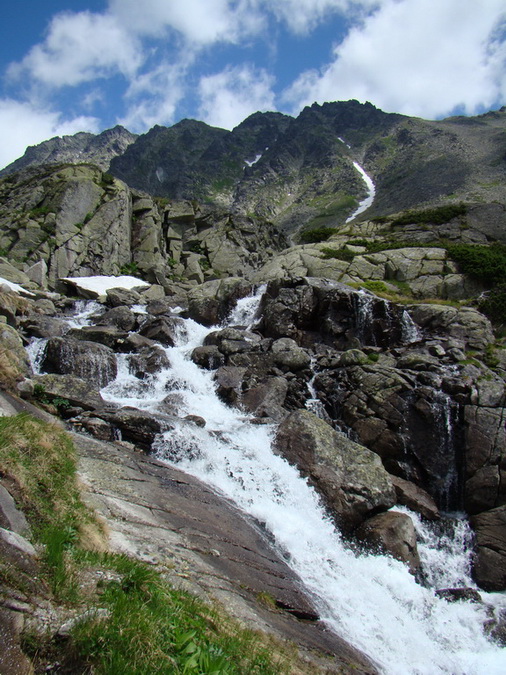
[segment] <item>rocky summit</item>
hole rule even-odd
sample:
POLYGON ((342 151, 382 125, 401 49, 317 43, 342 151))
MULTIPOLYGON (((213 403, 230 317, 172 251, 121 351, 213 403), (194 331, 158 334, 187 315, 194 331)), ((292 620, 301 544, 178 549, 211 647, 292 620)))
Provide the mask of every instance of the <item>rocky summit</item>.
MULTIPOLYGON (((186 579, 190 591, 220 600, 231 614, 259 629, 296 642, 307 666, 318 672, 394 672, 349 629, 325 628, 328 607, 293 562, 297 555, 276 539, 267 514, 244 515, 223 488, 202 485, 204 445, 228 437, 204 403, 192 410, 184 402, 185 378, 174 388, 175 346, 197 325, 201 341, 189 342, 187 370, 198 367, 221 402, 236 411, 235 431, 244 418, 258 430, 269 429, 273 465, 283 457, 315 492, 326 514, 321 529, 332 523, 355 555, 385 554, 402 566, 418 588, 436 587, 432 603, 468 602, 481 608, 483 634, 504 645, 505 616, 479 594, 506 590, 506 109, 475 117, 428 121, 382 112, 371 105, 351 101, 309 106, 295 119, 278 113, 256 113, 230 132, 188 119, 137 137, 119 127, 95 136, 86 133, 45 142, 3 170, 0 180, 0 375, 4 416, 23 410, 59 421, 75 439, 85 500, 108 525, 110 548, 161 566, 171 559, 170 580, 186 579), (433 527, 443 541, 453 513, 464 514, 474 532, 468 578, 443 589, 434 580, 420 528, 433 527), (254 315, 239 312, 257 292, 259 305, 254 315), (113 390, 122 376, 136 395, 113 390), (85 303, 91 308, 85 323, 75 320, 85 303), (196 461, 198 479, 187 475, 196 461), (259 593, 270 599, 259 607, 259 593)), ((27 571, 40 563, 27 531, 9 521, 11 491, 20 512, 25 505, 11 475, 1 469, 0 513, 4 542, 0 558, 27 571)), ((7 573, 1 582, 17 648, 24 623, 39 634, 47 625, 36 619, 34 592, 18 590, 7 573)), ((59 604, 45 594, 46 607, 59 604)))

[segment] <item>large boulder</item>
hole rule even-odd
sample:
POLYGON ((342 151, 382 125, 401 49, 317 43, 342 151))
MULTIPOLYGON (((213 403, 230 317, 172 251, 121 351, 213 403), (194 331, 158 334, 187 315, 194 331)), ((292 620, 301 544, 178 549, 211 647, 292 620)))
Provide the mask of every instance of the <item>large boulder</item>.
POLYGON ((412 574, 420 568, 420 558, 418 553, 415 528, 412 519, 406 514, 393 511, 384 513, 376 514, 364 522, 355 532, 356 537, 367 543, 369 547, 378 552, 389 554, 408 565, 412 574))
POLYGON ((119 433, 121 439, 131 442, 147 452, 151 451, 153 443, 159 434, 174 428, 172 418, 166 415, 159 413, 150 413, 146 411, 141 411, 133 408, 126 407, 113 411, 99 411, 94 415, 103 420, 119 433))
POLYGON ((189 316, 198 322, 208 326, 218 325, 226 317, 236 304, 237 300, 249 294, 252 289, 252 285, 243 279, 236 277, 230 277, 225 279, 208 281, 198 286, 190 292, 188 297, 189 309, 189 316))
POLYGON ((370 515, 388 509, 396 503, 395 492, 388 474, 383 467, 380 458, 373 452, 349 439, 342 433, 336 432, 331 426, 308 411, 299 410, 292 413, 281 424, 277 432, 275 444, 277 451, 291 463, 298 466, 302 474, 309 477, 310 481, 320 493, 342 529, 349 532, 370 515))
POLYGON ((430 304, 418 304, 410 307, 410 313, 413 319, 420 327, 430 330, 435 333, 460 340, 466 349, 485 349, 487 345, 494 342, 494 335, 491 323, 485 316, 473 308, 467 307, 457 308, 449 306, 430 304))
POLYGON ((148 318, 143 324, 138 333, 143 336, 160 343, 165 346, 172 347, 176 344, 178 331, 184 329, 184 322, 180 317, 161 316, 154 318, 148 318))
POLYGON ((107 346, 93 342, 77 340, 69 337, 55 337, 48 339, 40 365, 41 370, 48 373, 63 374, 69 374, 83 379, 100 389, 116 378, 117 372, 117 364, 114 352, 107 346))
POLYGON ((261 383, 252 387, 242 394, 241 399, 242 406, 248 411, 253 413, 258 417, 267 417, 274 420, 279 421, 286 417, 288 413, 283 407, 288 390, 288 381, 283 377, 270 377, 261 383))
POLYGON ((102 408, 105 404, 99 392, 86 381, 80 378, 71 375, 49 374, 36 376, 34 379, 35 384, 40 386, 41 390, 46 398, 50 400, 55 398, 68 400, 71 405, 80 407, 89 410, 94 410, 102 408))

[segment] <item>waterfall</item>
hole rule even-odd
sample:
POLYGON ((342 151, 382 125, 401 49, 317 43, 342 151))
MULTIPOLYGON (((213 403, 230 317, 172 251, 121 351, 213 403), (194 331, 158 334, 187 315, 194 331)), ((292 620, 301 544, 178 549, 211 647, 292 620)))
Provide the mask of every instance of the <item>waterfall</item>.
POLYGON ((458 453, 459 447, 457 430, 458 412, 458 404, 454 403, 448 394, 436 391, 432 405, 433 409, 437 436, 439 440, 439 454, 446 459, 447 469, 444 473, 444 478, 440 483, 438 491, 441 508, 447 510, 461 506, 460 481, 458 467, 461 463, 458 453))
MULTIPOLYGON (((66 317, 67 330, 74 328, 81 328, 90 324, 92 315, 103 313, 105 307, 93 300, 76 300, 71 315, 66 317)), ((34 375, 41 375, 41 364, 43 360, 46 346, 48 338, 32 338, 26 349, 34 375)))
POLYGON ((328 421, 328 416, 322 403, 317 394, 314 384, 318 373, 316 370, 316 358, 313 356, 310 363, 310 368, 313 375, 306 385, 310 396, 306 401, 305 404, 306 409, 321 419, 328 421))
POLYGON ((401 330, 402 342, 405 344, 411 344, 419 341, 422 337, 420 329, 418 327, 412 319, 408 311, 404 309, 401 314, 400 322, 401 324, 401 330))
MULTIPOLYGON (((162 399, 169 396, 178 401, 180 418, 192 414, 206 418, 204 429, 181 419, 175 429, 158 437, 154 448, 159 459, 171 463, 211 485, 260 522, 272 535, 278 549, 312 595, 322 618, 328 626, 368 655, 384 675, 498 675, 506 672, 505 651, 487 639, 483 626, 488 617, 486 605, 467 602, 450 603, 436 595, 434 588, 418 583, 402 563, 386 556, 357 554, 345 544, 314 491, 292 466, 271 451, 275 425, 253 425, 245 412, 227 406, 216 396, 212 373, 199 368, 188 357, 210 330, 188 319, 175 347, 166 349, 171 366, 148 382, 134 383, 125 358, 121 363, 117 380, 101 392, 110 401, 155 410, 162 399)), ((487 601, 506 604, 504 596, 482 594, 487 601)), ((250 323, 257 299, 251 302, 249 317, 242 315, 240 323, 250 323)))
POLYGON ((380 301, 377 297, 369 293, 363 291, 359 291, 354 295, 356 322, 356 336, 362 345, 368 344, 373 346, 377 346, 376 338, 374 332, 374 314, 373 310, 375 303, 380 301))

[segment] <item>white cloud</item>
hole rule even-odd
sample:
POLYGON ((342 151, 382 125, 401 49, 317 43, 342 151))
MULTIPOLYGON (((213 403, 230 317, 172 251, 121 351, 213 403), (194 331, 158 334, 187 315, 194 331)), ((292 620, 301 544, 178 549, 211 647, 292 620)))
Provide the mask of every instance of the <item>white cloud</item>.
POLYGON ((482 106, 491 106, 505 96, 505 50, 504 32, 501 39, 496 30, 504 10, 503 0, 447 0, 435 3, 431 0, 382 0, 381 7, 349 32, 344 41, 334 49, 334 61, 321 72, 309 71, 302 73, 284 97, 297 109, 314 101, 343 100, 353 98, 363 101, 368 100, 385 110, 432 118, 450 113, 457 106, 462 106, 468 114, 475 112, 482 106))
POLYGON ((257 70, 247 65, 228 67, 219 73, 201 78, 199 86, 199 91, 201 99, 200 113, 201 119, 214 126, 231 129, 251 114, 257 111, 275 110, 273 88, 274 78, 264 70, 257 70))
POLYGON ((338 13, 350 19, 360 16, 364 10, 377 6, 379 0, 268 0, 264 2, 266 8, 273 13, 278 20, 283 20, 291 31, 298 34, 304 34, 309 32, 332 14, 338 13))
POLYGON ((176 107, 183 97, 185 92, 184 80, 188 64, 170 64, 162 61, 156 68, 136 78, 131 84, 126 93, 125 97, 128 102, 128 109, 126 113, 118 122, 132 131, 137 132, 144 132, 155 124, 169 124, 175 121, 176 107))
POLYGON ((90 131, 95 133, 99 130, 96 118, 82 116, 67 120, 63 120, 60 113, 49 111, 42 111, 28 104, 21 103, 11 99, 0 99, 0 164, 2 168, 23 155, 27 146, 37 144, 55 136, 70 135, 80 131, 90 131))
POLYGON ((246 35, 257 34, 264 24, 263 16, 252 7, 257 3, 249 0, 145 0, 141 3, 137 0, 110 0, 109 5, 111 12, 130 30, 143 35, 161 36, 169 28, 175 30, 195 48, 218 42, 229 42, 234 43, 246 35))
POLYGON ((139 44, 133 35, 129 34, 116 20, 113 16, 105 14, 95 14, 87 12, 57 14, 51 21, 45 41, 33 47, 20 63, 11 64, 8 73, 13 80, 27 74, 36 81, 50 87, 74 86, 98 78, 120 73, 127 77, 132 77, 140 66, 143 58, 139 44))

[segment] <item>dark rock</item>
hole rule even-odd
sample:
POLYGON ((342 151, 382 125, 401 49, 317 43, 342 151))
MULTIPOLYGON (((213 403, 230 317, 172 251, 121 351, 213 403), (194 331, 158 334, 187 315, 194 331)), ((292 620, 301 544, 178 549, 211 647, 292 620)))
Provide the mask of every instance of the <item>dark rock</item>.
POLYGON ((463 588, 449 588, 436 590, 436 596, 446 600, 449 602, 468 601, 478 603, 482 603, 482 599, 479 592, 472 588, 465 587, 463 588))
POLYGON ((231 405, 237 405, 240 401, 244 377, 247 370, 245 367, 227 366, 221 366, 216 372, 214 376, 217 386, 217 394, 223 401, 231 405))
POLYGON ((132 351, 139 351, 144 348, 148 348, 157 346, 155 341, 148 338, 140 335, 137 333, 129 333, 125 338, 121 346, 121 351, 129 352, 132 351))
POLYGON ((137 324, 137 316, 126 306, 117 306, 103 313, 95 323, 98 325, 113 326, 121 330, 126 332, 134 330, 137 324))
POLYGON ((271 377, 260 384, 244 392, 241 398, 241 402, 244 408, 258 417, 268 417, 276 421, 282 420, 288 413, 283 407, 288 389, 288 383, 286 379, 282 377, 271 377))
POLYGON ((311 359, 308 353, 304 350, 298 347, 296 342, 289 338, 281 338, 273 342, 272 347, 273 358, 276 365, 286 371, 296 372, 309 367, 311 359))
POLYGON ((465 507, 470 514, 476 514, 506 504, 506 467, 503 459, 506 455, 506 431, 504 423, 504 413, 503 409, 472 406, 465 406, 465 436, 466 458, 465 507))
POLYGON ((504 591, 506 587, 506 505, 471 517, 470 522, 476 534, 476 554, 473 573, 476 581, 480 587, 487 591, 504 591))
POLYGON ((252 289, 252 285, 244 280, 239 278, 231 277, 227 279, 211 281, 201 284, 189 293, 188 300, 189 306, 188 308, 189 316, 200 323, 207 326, 213 326, 218 324, 226 317, 236 304, 237 300, 249 294, 252 289))
POLYGON ((169 416, 157 413, 150 413, 132 408, 125 407, 114 411, 100 411, 95 415, 110 424, 114 429, 119 431, 122 439, 133 443, 148 452, 151 451, 153 442, 158 434, 173 428, 173 419, 169 416))
POLYGON ((401 512, 389 511, 391 512, 377 514, 366 520, 355 532, 355 536, 375 549, 391 555, 409 566, 411 572, 415 573, 420 567, 420 560, 417 548, 415 531, 413 523, 409 516, 401 512))
POLYGON ((192 423, 201 428, 205 427, 206 423, 205 419, 197 415, 186 415, 183 419, 192 423))
POLYGON ((60 337, 68 332, 68 324, 62 319, 46 316, 42 316, 32 315, 19 323, 28 336, 35 337, 45 338, 54 337, 60 337))
POLYGON ((118 439, 119 435, 117 429, 110 423, 100 418, 92 416, 87 416, 82 414, 73 417, 70 422, 75 430, 80 432, 85 431, 95 438, 104 441, 113 441, 118 439))
POLYGON ((144 323, 139 331, 140 335, 156 341, 162 344, 162 345, 171 347, 175 345, 178 330, 184 329, 184 321, 178 317, 164 317, 166 316, 153 319, 149 319, 144 323))
POLYGON ((141 347, 137 353, 128 356, 129 370, 137 377, 142 379, 149 375, 157 373, 162 370, 170 367, 170 361, 165 351, 157 345, 150 347, 141 347))
POLYGON ((214 370, 225 364, 225 358, 216 345, 204 345, 194 349, 191 356, 193 362, 197 364, 200 367, 209 370, 214 370))
POLYGON ((435 520, 440 518, 440 514, 436 504, 430 495, 425 491, 410 481, 407 481, 397 476, 390 475, 390 478, 396 493, 397 503, 407 506, 411 510, 419 513, 428 520, 435 520))
POLYGON ((86 326, 79 329, 72 329, 67 336, 80 340, 87 340, 99 343, 116 350, 121 350, 121 349, 129 333, 114 326, 86 326))
POLYGON ((42 370, 49 373, 62 374, 68 374, 83 379, 100 388, 104 387, 117 376, 117 366, 115 354, 108 346, 94 342, 77 340, 69 337, 55 337, 48 340, 40 365, 42 370))
POLYGON ((107 298, 106 302, 111 307, 125 306, 130 307, 141 302, 141 296, 137 291, 120 288, 107 289, 106 296, 107 298))

